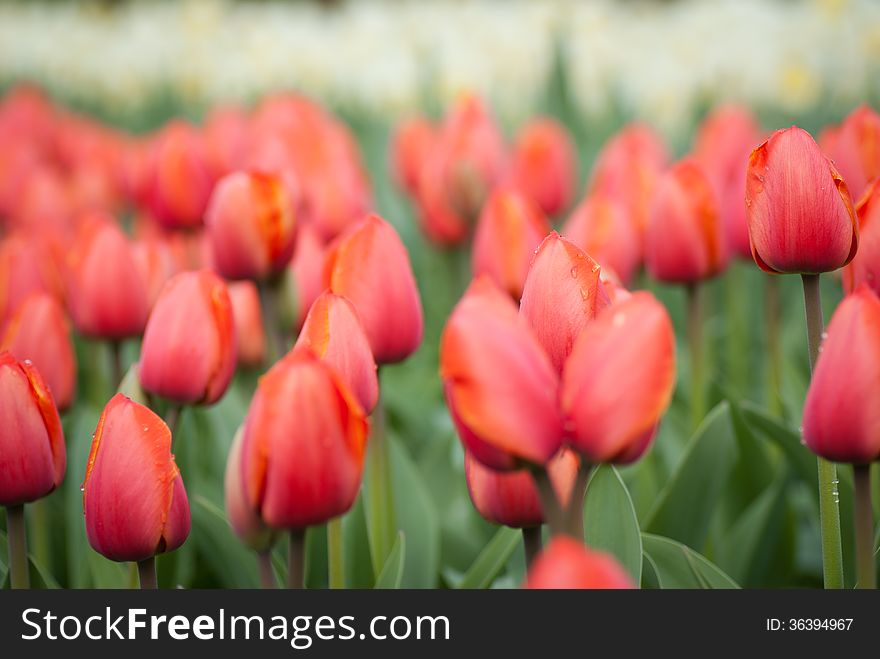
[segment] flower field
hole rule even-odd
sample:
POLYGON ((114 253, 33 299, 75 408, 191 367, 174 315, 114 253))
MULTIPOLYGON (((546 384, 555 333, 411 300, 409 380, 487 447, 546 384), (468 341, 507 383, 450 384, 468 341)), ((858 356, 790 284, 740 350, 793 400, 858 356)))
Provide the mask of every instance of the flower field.
POLYGON ((36 588, 690 588, 876 588, 880 499, 880 283, 877 278, 880 177, 876 5, 854 1, 795 3, 419 3, 255 3, 7 4, 0 7, 0 501, 0 585, 36 588), (815 44, 845 43, 834 56, 815 44))

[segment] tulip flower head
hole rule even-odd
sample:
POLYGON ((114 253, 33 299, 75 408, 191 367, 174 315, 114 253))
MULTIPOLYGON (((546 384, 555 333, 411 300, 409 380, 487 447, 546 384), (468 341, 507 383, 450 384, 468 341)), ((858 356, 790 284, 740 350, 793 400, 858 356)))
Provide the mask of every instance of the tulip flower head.
POLYGON ((629 463, 639 458, 645 451, 654 435, 661 416, 669 405, 675 384, 675 338, 673 326, 665 307, 648 292, 638 292, 604 310, 595 321, 587 325, 577 340, 564 371, 561 398, 569 429, 571 445, 590 463, 629 463))
POLYGON ((331 247, 326 257, 324 274, 326 286, 334 293, 346 297, 356 308, 378 364, 401 362, 419 347, 423 332, 423 318, 421 302, 406 249, 393 227, 377 215, 370 214, 354 226, 331 247))
POLYGON ((431 150, 437 138, 437 129, 428 119, 421 117, 413 117, 405 120, 399 124, 394 133, 391 146, 391 158, 393 175, 399 187, 412 197, 417 196, 421 169, 431 150))
POLYGON ((612 269, 623 283, 631 282, 642 259, 641 241, 636 229, 627 216, 625 206, 613 197, 606 194, 598 193, 590 196, 577 206, 563 227, 562 234, 598 262, 604 270, 612 269))
POLYGON ((241 472, 248 506, 266 525, 274 529, 301 529, 324 522, 349 510, 359 492, 368 426, 366 416, 356 398, 333 368, 306 350, 293 350, 261 378, 245 420, 241 452, 241 472))
POLYGON ((281 180, 273 175, 256 172, 234 172, 221 179, 214 188, 205 218, 212 246, 214 266, 221 275, 230 279, 264 279, 282 271, 291 258, 294 248, 294 219, 292 203, 281 180))
POLYGON ((68 301, 74 325, 83 335, 112 340, 117 340, 140 335, 144 330, 149 310, 149 302, 145 283, 134 257, 132 246, 112 217, 101 214, 92 214, 83 221, 72 248, 68 262, 68 301))
POLYGON ((19 360, 30 360, 40 373, 50 390, 59 409, 64 410, 72 403, 76 387, 76 358, 70 334, 70 326, 63 308, 55 298, 45 293, 37 293, 30 296, 21 304, 5 327, 0 342, 0 349, 9 351, 19 360))
POLYGON ((645 261, 648 272, 659 281, 678 283, 692 283, 715 276, 727 266, 728 254, 716 196, 708 176, 694 159, 686 158, 673 166, 659 181, 651 207, 645 241, 645 261))
POLYGON ((307 314, 313 303, 324 289, 324 268, 326 249, 315 229, 307 225, 300 227, 297 233, 296 245, 293 257, 289 263, 286 274, 285 291, 287 295, 287 301, 285 305, 289 310, 285 313, 297 332, 302 327, 307 314))
POLYGON ((303 348, 310 350, 319 358, 333 366, 357 398, 366 414, 370 414, 378 403, 379 391, 376 366, 367 337, 354 307, 347 299, 326 290, 312 305, 294 349, 303 348))
MULTIPOLYGON (((487 468, 467 450, 465 456, 465 476, 471 500, 482 517, 492 523, 517 528, 540 526, 544 521, 544 516, 533 476, 526 470, 500 472, 487 468)), ((566 507, 570 498, 577 472, 579 461, 573 452, 563 449, 546 466, 560 506, 566 507)))
POLYGON ((539 244, 550 231, 550 225, 540 209, 525 195, 512 189, 499 189, 492 193, 483 209, 477 224, 472 254, 472 268, 474 276, 487 275, 501 288, 508 291, 514 299, 519 300, 532 259, 539 244))
POLYGON ((880 175, 880 114, 864 104, 855 109, 847 116, 834 133, 834 137, 826 153, 834 162, 852 195, 857 199, 862 195, 870 181, 880 175))
POLYGON ((140 365, 140 381, 145 390, 183 404, 213 404, 225 393, 233 374, 236 361, 236 338, 232 307, 225 282, 208 270, 181 273, 169 280, 162 292, 150 316, 144 336, 140 365))
POLYGON ((230 525, 235 533, 244 544, 255 551, 267 551, 274 543, 276 536, 275 532, 264 524, 255 511, 248 503, 241 467, 241 455, 243 443, 243 428, 239 428, 235 435, 228 454, 224 480, 225 506, 230 525))
POLYGON ((803 421, 803 434, 806 445, 816 454, 830 461, 860 464, 866 464, 880 459, 880 299, 865 283, 841 302, 831 319, 812 378, 805 402, 803 421))
POLYGON ((66 452, 61 422, 51 394, 37 370, 29 361, 18 362, 7 350, 0 353, 0 505, 11 506, 30 502, 50 494, 62 483, 66 467, 66 452))
POLYGON ((794 126, 777 132, 752 152, 749 162, 746 186, 746 204, 752 253, 760 269, 773 273, 816 274, 838 269, 852 260, 858 248, 859 237, 857 220, 848 188, 842 177, 806 131, 794 126))
POLYGON ((622 566, 609 554, 589 549, 579 542, 566 536, 555 536, 532 565, 526 579, 525 587, 531 589, 631 589, 636 587, 622 566))
POLYGON ((880 296, 880 178, 876 178, 869 186, 855 208, 859 221, 859 246, 858 251, 853 259, 843 270, 843 281, 844 289, 848 294, 857 289, 860 284, 865 283, 880 296))
POLYGON ((557 373, 561 373, 565 361, 569 356, 575 340, 584 328, 609 302, 600 280, 600 266, 575 244, 553 232, 544 239, 535 255, 525 282, 520 309, 521 315, 526 319, 533 333, 548 355, 557 373))
POLYGON ((538 204, 542 211, 552 217, 565 210, 571 202, 577 173, 575 150, 572 137, 562 124, 550 118, 538 118, 529 122, 522 128, 517 136, 512 155, 511 178, 512 185, 521 190, 538 204))
POLYGON ((117 393, 108 403, 101 416, 93 438, 82 491, 87 536, 91 547, 109 559, 117 561, 141 561, 181 546, 189 534, 191 522, 189 505, 183 482, 171 451, 172 436, 164 421, 149 409, 117 393))
POLYGON ((236 282, 232 282, 227 285, 234 321, 238 364, 249 367, 256 367, 263 363, 266 353, 266 338, 258 289, 252 281, 245 280, 236 282))
POLYGON ((510 298, 484 276, 474 281, 454 309, 443 332, 440 351, 440 372, 450 413, 465 447, 487 466, 499 470, 515 469, 530 464, 545 465, 561 447, 563 436, 561 415, 558 409, 558 376, 553 364, 510 298))

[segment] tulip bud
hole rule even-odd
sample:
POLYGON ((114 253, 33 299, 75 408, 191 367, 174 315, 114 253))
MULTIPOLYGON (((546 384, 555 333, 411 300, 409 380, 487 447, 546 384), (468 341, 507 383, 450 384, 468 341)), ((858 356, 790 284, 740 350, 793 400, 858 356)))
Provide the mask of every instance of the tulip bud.
POLYGON ((148 314, 148 303, 146 287, 136 263, 130 242, 112 218, 102 214, 94 214, 87 217, 81 226, 68 258, 68 299, 73 322, 78 331, 88 336, 116 340, 140 335, 144 330, 148 314))
POLYGON ((165 126, 152 142, 149 155, 144 193, 151 213, 164 227, 172 229, 191 229, 201 225, 213 182, 211 173, 205 158, 202 138, 195 127, 181 121, 173 121, 165 126))
POLYGON ((140 365, 140 381, 145 390, 183 404, 213 404, 225 393, 233 374, 236 361, 236 341, 232 308, 225 282, 210 271, 183 272, 168 280, 151 314, 144 334, 140 365))
POLYGON ((36 293, 26 299, 13 315, 3 331, 0 349, 10 351, 18 360, 30 360, 39 372, 48 386, 59 409, 67 409, 73 400, 76 386, 76 359, 70 335, 70 327, 64 310, 56 299, 45 293, 36 293))
POLYGON ((241 466, 242 462, 243 428, 239 428, 235 435, 229 451, 226 467, 224 484, 226 512, 232 529, 244 544, 255 551, 259 552, 268 550, 274 543, 276 536, 272 529, 265 526, 259 517, 256 510, 249 505, 241 466))
POLYGON ((282 271, 292 257, 294 246, 294 217, 290 199, 281 180, 272 175, 254 172, 235 172, 220 180, 215 187, 210 200, 205 220, 213 251, 214 266, 222 276, 232 279, 264 279, 282 271))
POLYGON ((314 355, 331 365, 346 383, 359 402, 365 413, 370 414, 377 404, 379 393, 376 364, 366 335, 355 308, 346 298, 327 291, 315 301, 309 312, 294 349, 302 347, 312 351, 314 355))
POLYGON ((33 501, 52 493, 63 481, 66 465, 66 453, 61 422, 51 394, 37 370, 27 361, 19 362, 6 350, 0 353, 0 475, 0 505, 13 506, 33 501))
POLYGON ((776 273, 814 274, 838 269, 852 260, 858 248, 858 226, 851 198, 846 184, 832 163, 823 155, 810 135, 802 129, 794 127, 776 132, 752 152, 749 162, 745 198, 753 258, 764 271, 776 273))
POLYGON ((542 465, 547 463, 561 446, 563 430, 557 403, 558 377, 542 346, 519 315, 514 302, 484 276, 473 282, 448 319, 441 341, 440 354, 440 372, 449 409, 463 443, 481 462, 494 469, 508 470, 522 466, 522 462, 542 465))
POLYGON ((687 158, 678 162, 660 179, 652 204, 645 242, 645 261, 648 272, 659 281, 677 283, 693 283, 716 275, 726 267, 729 257, 714 191, 707 176, 695 160, 687 158))
POLYGON ((699 128, 694 149, 694 156, 707 174, 714 189, 728 245, 733 253, 744 258, 751 258, 751 253, 743 198, 745 187, 747 165, 751 151, 759 141, 760 130, 754 117, 747 108, 736 106, 723 106, 709 114, 699 128))
POLYGON ((309 310, 314 302, 324 289, 324 268, 326 249, 315 229, 307 225, 303 225, 298 230, 294 255, 287 268, 284 292, 286 299, 285 304, 287 321, 298 331, 302 326, 309 310))
POLYGON ((525 195, 512 189, 498 189, 490 196, 479 218, 472 253, 472 268, 474 276, 486 274, 501 288, 509 292, 514 299, 519 300, 532 258, 538 246, 550 231, 550 225, 540 209, 525 195))
POLYGON ((105 407, 94 434, 82 489, 86 530, 89 542, 93 549, 107 558, 116 561, 140 561, 179 548, 190 532, 190 510, 183 482, 171 451, 171 433, 163 420, 148 408, 132 401, 122 394, 116 394, 105 407))
POLYGON ((0 242, 0 320, 4 320, 21 305, 24 300, 35 293, 48 293, 60 301, 62 298, 62 285, 57 266, 50 249, 37 234, 30 235, 18 232, 6 235, 0 242))
POLYGON ((562 229, 563 235, 602 265, 603 271, 610 268, 625 284, 631 281, 641 261, 641 240, 633 224, 627 217, 625 207, 611 196, 599 193, 591 196, 578 205, 562 229))
POLYGON ((264 362, 266 351, 266 341, 259 292, 253 281, 244 280, 237 282, 232 282, 227 285, 234 321, 238 364, 249 367, 256 367, 264 362))
POLYGON ((153 308, 166 282, 182 268, 168 239, 164 237, 152 236, 136 240, 132 246, 134 259, 143 280, 147 296, 149 309, 153 308))
POLYGON ((619 563, 609 554, 589 549, 579 542, 566 536, 556 536, 538 557, 532 565, 527 576, 525 587, 531 589, 631 589, 635 587, 630 577, 619 563))
POLYGON ((880 178, 876 178, 869 186, 855 208, 859 221, 859 246, 858 251, 853 260, 843 269, 843 280, 844 290, 848 293, 853 292, 860 284, 865 283, 880 296, 880 178))
POLYGON ((550 118, 533 119, 521 129, 517 137, 512 156, 511 177, 513 185, 524 192, 537 203, 541 210, 549 216, 554 216, 566 209, 571 202, 575 185, 576 171, 576 161, 574 144, 571 135, 562 124, 550 118))
POLYGON ((240 109, 232 106, 226 107, 216 107, 209 112, 204 125, 204 147, 205 159, 212 176, 216 180, 240 168, 244 160, 250 135, 248 117, 246 113, 240 109))
POLYGON ((661 416, 668 406, 675 386, 675 338, 672 323, 665 308, 649 292, 636 292, 626 299, 604 310, 595 321, 589 324, 577 340, 565 367, 562 383, 562 407, 567 417, 571 445, 591 463, 629 463, 639 458, 647 448, 654 435, 661 416))
POLYGON ((854 198, 860 198, 870 181, 880 175, 880 115, 868 106, 863 104, 851 112, 839 126, 827 154, 833 161, 854 198))
POLYGON ((421 343, 423 331, 422 306, 406 249, 393 227, 377 215, 370 214, 344 234, 328 252, 325 264, 325 284, 332 292, 346 297, 354 304, 369 340, 376 362, 380 364, 400 362, 414 352, 421 343))
POLYGON ((332 367, 305 350, 296 350, 284 357, 261 379, 245 420, 241 461, 247 503, 269 527, 276 529, 300 529, 325 522, 348 511, 356 498, 360 485, 368 423, 359 403, 332 367))
POLYGON ((415 117, 402 122, 397 128, 392 139, 391 151, 392 169, 394 177, 398 185, 411 196, 415 197, 418 191, 419 179, 421 168, 430 153, 437 138, 437 130, 429 120, 421 117, 415 117))
POLYGON ((600 281, 600 266, 591 258, 573 243, 554 232, 545 238, 535 255, 524 286, 520 311, 549 357, 557 373, 561 373, 576 338, 584 328, 609 301, 600 281))
MULTIPOLYGON (((468 451, 465 451, 465 476, 471 500, 481 516, 491 523, 517 528, 539 526, 544 522, 542 507, 533 477, 527 470, 500 472, 487 468, 468 451)), ((570 498, 577 473, 579 461, 573 452, 563 449, 546 466, 560 506, 566 507, 570 498)))
POLYGON ((656 184, 667 165, 668 155, 663 143, 650 127, 635 123, 627 126, 605 144, 597 157, 589 187, 589 194, 601 192, 614 197, 626 206, 628 216, 641 237, 644 233, 648 222, 650 204, 656 184))
POLYGON ((880 299, 864 284, 843 300, 834 313, 821 349, 805 402, 803 422, 804 441, 813 452, 829 461, 866 464, 880 459, 880 336, 880 299))

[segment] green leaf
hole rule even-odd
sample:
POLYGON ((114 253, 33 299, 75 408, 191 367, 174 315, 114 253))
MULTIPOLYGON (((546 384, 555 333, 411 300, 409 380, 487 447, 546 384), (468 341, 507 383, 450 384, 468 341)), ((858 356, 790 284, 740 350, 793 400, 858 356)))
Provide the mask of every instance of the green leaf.
POLYGON ((639 525, 630 495, 618 472, 613 466, 603 465, 594 470, 587 487, 583 514, 584 520, 585 540, 589 546, 609 552, 617 558, 630 574, 636 583, 640 583, 642 567, 642 545, 639 525))
POLYGON ((464 589, 483 589, 488 588, 503 569, 521 541, 521 530, 506 527, 500 527, 494 536, 482 551, 457 587, 464 589))
POLYGON ((387 560, 377 579, 375 589, 400 589, 404 571, 406 549, 406 544, 404 532, 400 531, 387 560))
POLYGON ((815 485, 817 475, 816 458, 803 446, 799 433, 774 417, 769 413, 753 403, 745 401, 740 406, 745 422, 766 439, 779 447, 801 480, 811 486, 815 485))
POLYGON ((258 584, 257 566, 254 554, 243 546, 232 531, 221 509, 203 496, 197 495, 191 499, 192 519, 192 532, 188 542, 196 542, 199 556, 211 569, 222 586, 229 588, 255 588, 258 584))
POLYGON ((711 411, 697 430, 670 480, 661 492, 642 526, 646 530, 652 533, 671 537, 690 546, 703 547, 706 542, 711 522, 717 510, 737 452, 732 430, 728 405, 723 401, 711 411))
POLYGON ((661 588, 738 589, 739 587, 729 576, 703 556, 689 547, 669 538, 644 533, 642 537, 646 561, 650 565, 657 583, 661 588))
POLYGON ((405 533, 407 540, 407 547, 402 585, 407 588, 432 588, 436 586, 439 571, 440 553, 440 533, 438 516, 421 474, 411 460, 406 450, 394 435, 389 434, 386 438, 389 443, 390 459, 394 504, 398 529, 405 533))
MULTIPOLYGON (((47 569, 36 562, 33 556, 29 552, 28 557, 29 580, 31 588, 40 589, 59 589, 59 585, 47 569)), ((8 577, 8 544, 6 534, 0 530, 0 589, 5 588, 9 588, 8 577)))

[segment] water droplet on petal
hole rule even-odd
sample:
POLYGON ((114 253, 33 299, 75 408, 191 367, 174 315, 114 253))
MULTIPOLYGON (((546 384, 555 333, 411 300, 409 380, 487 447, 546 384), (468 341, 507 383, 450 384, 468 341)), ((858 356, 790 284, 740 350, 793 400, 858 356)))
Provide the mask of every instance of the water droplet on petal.
POLYGON ((578 274, 578 268, 576 265, 571 268, 570 273, 570 274, 572 278, 576 278, 578 274))

